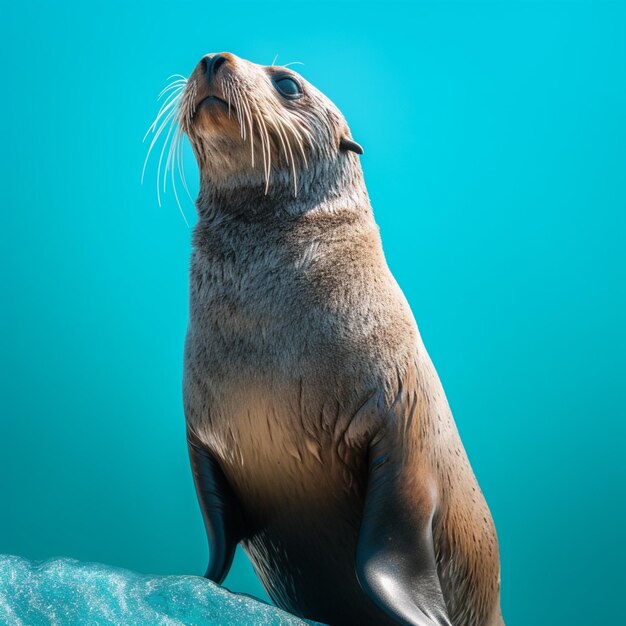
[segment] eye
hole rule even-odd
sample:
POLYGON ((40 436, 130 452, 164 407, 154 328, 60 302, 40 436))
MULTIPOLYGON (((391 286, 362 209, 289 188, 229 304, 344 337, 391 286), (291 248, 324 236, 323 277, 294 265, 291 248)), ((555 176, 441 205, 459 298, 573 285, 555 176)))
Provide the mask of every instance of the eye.
POLYGON ((274 84, 278 91, 284 96, 288 98, 295 98, 299 96, 303 93, 301 88, 299 84, 293 79, 289 77, 283 77, 274 80, 274 84))

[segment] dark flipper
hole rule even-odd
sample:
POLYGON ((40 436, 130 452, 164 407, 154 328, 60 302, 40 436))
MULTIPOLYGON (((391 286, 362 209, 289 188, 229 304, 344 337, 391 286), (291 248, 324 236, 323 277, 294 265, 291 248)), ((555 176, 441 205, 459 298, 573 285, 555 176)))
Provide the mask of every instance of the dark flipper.
POLYGON ((231 566, 237 544, 243 538, 243 527, 240 507, 233 491, 215 457, 193 437, 188 435, 188 445, 191 464, 197 494, 203 516, 209 544, 209 565, 205 577, 219 584, 224 580, 231 566))
POLYGON ((432 519, 436 504, 436 492, 434 486, 414 463, 408 464, 406 458, 411 456, 405 437, 399 433, 398 423, 407 423, 406 416, 386 422, 382 432, 370 443, 368 482, 364 513, 358 542, 356 566, 359 583, 376 604, 400 624, 415 626, 451 626, 437 573, 432 533, 432 519))

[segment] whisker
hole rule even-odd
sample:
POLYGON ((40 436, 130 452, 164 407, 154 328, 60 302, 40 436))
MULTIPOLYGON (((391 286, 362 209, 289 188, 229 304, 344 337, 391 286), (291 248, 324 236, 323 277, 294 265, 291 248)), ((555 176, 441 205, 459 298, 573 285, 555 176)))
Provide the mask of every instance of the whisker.
POLYGON ((282 147, 285 154, 286 163, 289 167, 290 162, 289 155, 287 148, 285 144, 285 139, 287 139, 287 143, 289 138, 284 138, 283 135, 284 129, 278 118, 274 118, 273 123, 276 130, 282 147))
POLYGON ((284 119, 283 122, 291 132, 294 138, 297 143, 303 158, 303 160, 308 171, 308 161, 306 155, 306 153, 301 135, 297 128, 288 119, 284 119))
POLYGON ((166 112, 168 110, 177 105, 177 99, 181 94, 175 94, 173 100, 169 102, 166 101, 157 114, 156 118, 149 128, 144 136, 143 141, 144 141, 150 133, 156 127, 159 122, 161 118, 166 112))
MULTIPOLYGON (((259 138, 261 145, 261 154, 263 161, 263 169, 266 180, 266 190, 267 188, 267 157, 266 142, 266 138, 263 132, 262 121, 257 115, 257 109, 255 106, 254 119, 257 121, 259 129, 259 138)), ((252 116, 252 112, 250 112, 251 117, 252 116)))
MULTIPOLYGON (((168 132, 165 138, 164 143, 160 155, 157 168, 157 177, 156 184, 158 205, 161 207, 161 200, 159 183, 161 172, 161 168, 164 154, 170 137, 173 129, 173 126, 170 124, 168 132)), ((167 175, 167 169, 166 172, 167 175)))
POLYGON ((254 165, 254 133, 253 116, 249 104, 246 102, 244 100, 238 92, 238 107, 242 107, 245 115, 249 130, 250 139, 251 147, 251 160, 252 168, 254 165))
POLYGON ((225 80, 223 87, 225 92, 226 92, 228 107, 228 117, 230 120, 231 116, 231 98, 230 87, 229 83, 225 80))
MULTIPOLYGON (((281 121, 277 117, 278 125, 275 127, 280 128, 281 137, 284 131, 286 137, 289 154, 291 162, 291 169, 293 178, 294 190, 294 197, 297 197, 297 176, 296 163, 293 154, 290 141, 288 136, 281 121)), ((289 159, 287 159, 287 164, 289 167, 289 159)))
POLYGON ((169 91, 177 87, 185 85, 188 81, 179 80, 175 81, 174 81, 163 88, 157 97, 157 100, 160 100, 167 91, 169 91))
MULTIPOLYGON (((189 223, 187 219, 181 204, 178 194, 176 186, 175 177, 175 169, 172 161, 171 174, 171 179, 173 192, 180 212, 183 219, 189 229, 189 223)), ((180 142, 181 134, 180 127, 177 127, 176 135, 172 143, 175 146, 174 151, 176 151, 180 142)), ((166 166, 166 173, 167 171, 167 164, 166 166)), ((169 161, 169 154, 168 159, 169 161)))
POLYGON ((145 135, 144 142, 152 132, 152 137, 142 169, 141 180, 143 184, 148 161, 159 139, 165 132, 165 137, 161 148, 157 165, 156 186, 158 206, 162 207, 160 179, 163 171, 163 193, 167 192, 167 179, 169 174, 171 182, 172 191, 182 217, 189 228, 189 224, 181 204, 176 182, 176 171, 187 194, 193 203, 185 177, 183 159, 183 134, 181 123, 185 118, 182 114, 183 108, 191 117, 195 94, 195 84, 186 93, 184 90, 188 83, 187 78, 179 74, 174 74, 167 79, 175 79, 160 92, 157 100, 165 98, 158 111, 156 116, 145 135))
POLYGON ((271 144, 265 121, 257 107, 255 105, 255 110, 257 114, 256 118, 259 123, 259 127, 261 132, 261 137, 266 137, 263 142, 264 150, 264 165, 266 181, 265 190, 266 196, 268 192, 271 174, 271 144), (267 160, 266 157, 266 152, 267 154, 267 160))
POLYGON ((167 175, 171 165, 173 167, 173 160, 172 162, 174 151, 177 146, 176 146, 180 132, 180 129, 177 125, 176 127, 172 126, 172 130, 174 130, 174 134, 170 143, 166 160, 163 184, 163 192, 166 193, 167 175))
POLYGON ((189 190, 186 178, 184 167, 184 137, 181 130, 181 137, 178 145, 177 164, 179 175, 181 179, 183 186, 189 198, 193 203, 194 201, 189 190))
POLYGON ((166 117, 161 124, 159 128, 155 133, 148 150, 142 171, 142 175, 141 179, 142 183, 145 175, 146 166, 151 153, 159 137, 162 133, 164 129, 175 115, 175 110, 172 110, 166 117))
POLYGON ((246 103, 245 109, 247 122, 248 124, 250 140, 251 152, 251 166, 254 167, 254 117, 249 107, 246 103))
POLYGON ((240 126, 240 135, 245 142, 246 138, 246 127, 244 123, 244 116, 246 115, 246 111, 243 102, 243 101, 233 82, 233 95, 234 95, 236 104, 235 105, 238 118, 238 122, 240 126))

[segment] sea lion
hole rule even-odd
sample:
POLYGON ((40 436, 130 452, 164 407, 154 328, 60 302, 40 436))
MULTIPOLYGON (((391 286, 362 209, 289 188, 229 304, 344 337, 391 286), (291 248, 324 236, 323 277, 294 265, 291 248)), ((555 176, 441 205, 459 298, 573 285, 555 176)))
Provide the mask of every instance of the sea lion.
POLYGON ((424 347, 407 301, 387 267, 360 166, 361 146, 354 141, 343 115, 327 97, 289 68, 254 64, 229 53, 205 55, 184 85, 176 104, 179 128, 188 136, 199 166, 200 180, 190 273, 189 323, 185 346, 184 400, 191 465, 209 539, 210 560, 206 576, 219 583, 227 575, 237 543, 241 543, 271 599, 294 614, 336 626, 401 624, 470 626, 503 624, 499 601, 499 556, 495 528, 457 432, 442 386, 424 347))

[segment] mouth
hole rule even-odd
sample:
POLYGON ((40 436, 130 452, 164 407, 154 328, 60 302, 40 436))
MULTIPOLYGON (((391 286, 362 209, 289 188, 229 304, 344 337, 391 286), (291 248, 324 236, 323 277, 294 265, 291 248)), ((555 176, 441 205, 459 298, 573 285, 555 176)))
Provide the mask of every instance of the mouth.
POLYGON ((209 95, 200 101, 197 108, 204 106, 217 106, 229 108, 233 109, 234 107, 227 102, 223 99, 215 95, 209 95))

